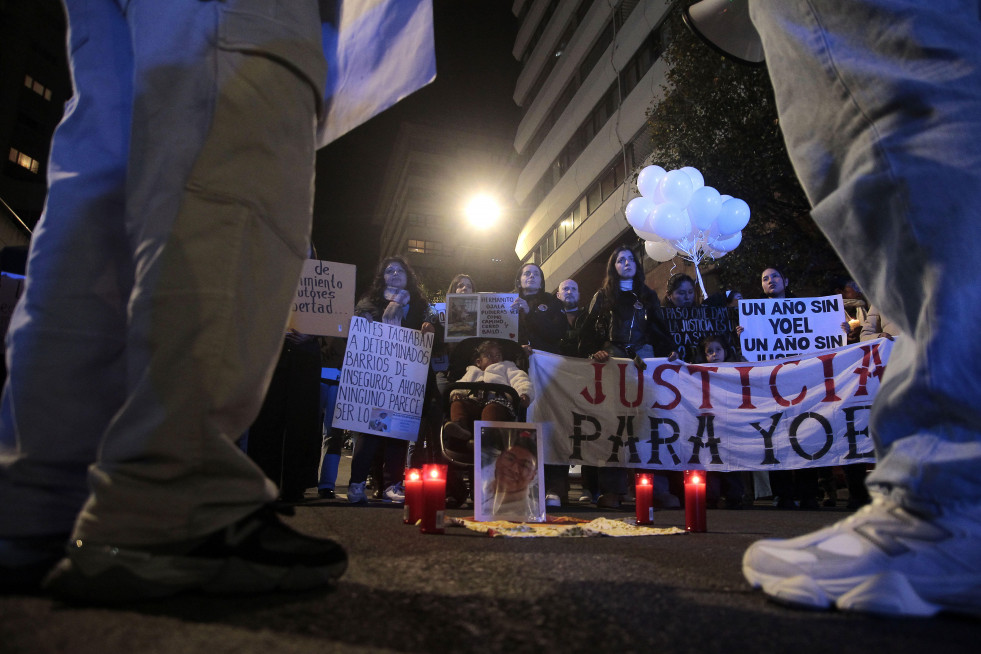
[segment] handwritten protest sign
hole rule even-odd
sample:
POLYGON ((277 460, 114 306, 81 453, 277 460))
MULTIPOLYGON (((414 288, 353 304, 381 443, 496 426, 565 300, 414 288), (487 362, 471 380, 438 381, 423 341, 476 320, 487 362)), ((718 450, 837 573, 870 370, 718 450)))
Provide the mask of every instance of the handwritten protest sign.
POLYGON ((417 439, 425 398, 425 392, 434 334, 424 334, 420 331, 353 316, 350 326, 332 425, 338 428, 409 440, 417 439))
POLYGON ((727 307, 698 306, 679 308, 665 306, 659 310, 672 339, 674 349, 682 360, 690 362, 695 360, 696 348, 700 340, 707 335, 724 334, 729 340, 734 330, 732 315, 727 307))
POLYGON ((15 306, 23 291, 24 281, 24 276, 16 275, 5 273, 0 274, 0 336, 6 333, 15 306))
POLYGON ((292 307, 288 327, 306 334, 337 336, 346 336, 349 322, 353 314, 356 270, 354 265, 315 260, 306 260, 303 268, 292 307))
POLYGON ((460 341, 470 337, 497 338, 516 341, 518 332, 518 314, 510 308, 517 297, 516 293, 477 293, 475 294, 451 294, 446 297, 446 324, 445 341, 450 342, 460 341))
POLYGON ((816 356, 802 356, 765 362, 694 365, 663 359, 645 359, 647 369, 641 372, 632 360, 614 358, 604 364, 535 351, 530 360, 530 375, 537 394, 529 410, 529 419, 544 425, 546 463, 681 470, 783 470, 874 461, 874 452, 868 424, 872 404, 879 387, 893 342, 885 338, 848 346, 816 356))
POLYGON ((826 297, 741 300, 738 307, 739 323, 745 329, 739 338, 743 356, 749 361, 761 361, 809 353, 819 353, 844 346, 848 340, 840 325, 847 320, 844 312, 841 294, 826 297))

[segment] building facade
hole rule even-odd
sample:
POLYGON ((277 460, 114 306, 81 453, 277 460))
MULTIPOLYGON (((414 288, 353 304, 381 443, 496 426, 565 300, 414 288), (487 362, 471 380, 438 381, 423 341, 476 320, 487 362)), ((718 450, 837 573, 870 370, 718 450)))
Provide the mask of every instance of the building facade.
MULTIPOLYGON (((673 3, 665 0, 515 0, 512 10, 521 22, 512 55, 523 64, 513 97, 524 112, 514 139, 514 149, 526 159, 517 181, 514 200, 529 211, 514 246, 519 261, 538 263, 546 274, 546 287, 555 288, 564 278, 576 278, 585 298, 601 283, 608 253, 617 242, 636 240, 622 209, 636 193, 633 180, 636 172, 648 162, 653 147, 646 126, 647 111, 662 96, 665 70, 661 55, 670 38, 665 20, 673 3)), ((667 276, 648 271, 648 283, 659 292, 664 290, 653 279, 667 276)))

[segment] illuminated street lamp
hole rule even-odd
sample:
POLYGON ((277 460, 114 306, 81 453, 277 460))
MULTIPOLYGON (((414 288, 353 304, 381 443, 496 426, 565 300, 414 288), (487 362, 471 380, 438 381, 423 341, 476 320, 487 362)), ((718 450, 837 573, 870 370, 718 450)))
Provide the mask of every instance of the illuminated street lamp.
POLYGON ((502 212, 501 208, 497 201, 491 196, 484 194, 480 194, 472 198, 468 203, 465 209, 465 214, 470 224, 477 229, 484 230, 494 226, 498 221, 502 212))

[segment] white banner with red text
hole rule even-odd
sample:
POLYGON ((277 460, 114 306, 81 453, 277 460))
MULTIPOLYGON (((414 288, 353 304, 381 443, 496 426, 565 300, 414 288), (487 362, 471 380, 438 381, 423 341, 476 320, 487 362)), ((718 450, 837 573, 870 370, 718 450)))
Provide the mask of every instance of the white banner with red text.
POLYGON ((818 355, 805 355, 767 362, 704 364, 697 365, 663 359, 645 359, 646 370, 640 371, 631 360, 613 358, 603 365, 588 359, 569 358, 537 351, 530 358, 530 375, 537 395, 527 419, 544 425, 546 463, 680 470, 781 470, 875 461, 868 425, 871 405, 880 384, 893 343, 885 338, 844 347, 818 355))

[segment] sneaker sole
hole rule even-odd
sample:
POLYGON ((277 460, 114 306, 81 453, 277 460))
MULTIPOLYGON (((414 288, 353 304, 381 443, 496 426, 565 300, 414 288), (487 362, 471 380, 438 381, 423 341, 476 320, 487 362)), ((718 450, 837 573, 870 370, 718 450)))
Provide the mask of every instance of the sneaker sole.
POLYGON ((782 577, 767 575, 756 571, 744 564, 742 572, 753 588, 761 589, 768 597, 777 603, 795 608, 819 611, 837 609, 842 611, 868 613, 884 616, 930 617, 948 609, 944 606, 926 601, 918 595, 904 575, 894 571, 868 576, 822 580, 818 581, 808 576, 782 577))
POLYGON ((290 568, 258 564, 235 557, 224 559, 197 559, 189 557, 131 557, 122 561, 114 554, 99 552, 86 553, 83 561, 63 558, 46 578, 42 586, 57 597, 71 601, 104 603, 163 598, 189 591, 200 591, 212 594, 249 594, 281 590, 300 591, 327 585, 339 578, 347 568, 346 558, 335 563, 316 567, 295 566, 290 568))

